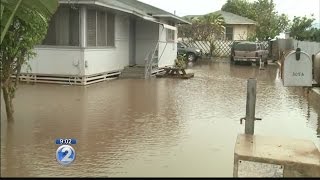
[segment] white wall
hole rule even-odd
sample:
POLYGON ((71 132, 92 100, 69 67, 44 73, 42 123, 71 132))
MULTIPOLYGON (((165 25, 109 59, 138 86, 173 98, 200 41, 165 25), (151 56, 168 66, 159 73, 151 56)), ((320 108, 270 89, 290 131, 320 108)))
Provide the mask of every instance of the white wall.
POLYGON ((85 49, 84 55, 84 59, 87 63, 88 67, 85 68, 85 75, 89 75, 119 70, 122 70, 124 67, 129 65, 129 20, 128 16, 116 14, 115 19, 115 47, 106 48, 100 49, 85 49))
MULTIPOLYGON (((32 70, 27 73, 45 74, 56 75, 75 75, 79 76, 85 75, 89 75, 119 70, 122 70, 124 67, 129 65, 129 21, 128 16, 120 15, 117 14, 115 17, 115 47, 94 49, 89 48, 82 50, 79 48, 53 47, 49 47, 39 46, 39 48, 36 48, 37 55, 34 59, 30 60, 30 65, 32 70), (87 62, 87 67, 84 66, 86 60, 87 62), (79 63, 79 67, 75 66, 79 63)), ((21 72, 27 72, 27 68, 24 66, 21 72)))
POLYGON ((83 75, 84 73, 83 57, 81 49, 56 48, 43 48, 39 47, 35 49, 37 56, 29 61, 29 64, 31 68, 31 71, 27 71, 27 66, 24 65, 21 71, 23 73, 43 74, 62 75, 83 75))
MULTIPOLYGON (((129 17, 125 15, 116 14, 115 19, 115 47, 101 48, 87 48, 83 49, 77 48, 39 46, 36 50, 38 55, 33 59, 29 63, 32 69, 29 73, 59 75, 78 75, 76 76, 90 75, 120 70, 129 65, 129 17)), ((161 35, 158 30, 162 30, 162 26, 156 23, 142 20, 138 20, 136 26, 136 62, 139 66, 145 64, 144 60, 146 55, 150 50, 154 49, 159 37, 162 42, 159 46, 159 58, 162 52, 164 52, 159 62, 159 67, 173 65, 177 55, 176 41, 168 43, 165 48, 166 37, 166 33, 165 29, 161 35)), ((21 72, 27 72, 26 66, 24 66, 21 72)), ((177 31, 175 36, 177 38, 177 31)))
POLYGON ((248 25, 234 25, 233 28, 234 26, 233 33, 233 40, 246 40, 248 36, 248 25))
POLYGON ((159 38, 160 42, 159 47, 159 61, 158 65, 159 67, 170 66, 174 65, 174 62, 177 56, 177 32, 179 31, 175 31, 175 38, 174 42, 167 42, 166 39, 166 29, 163 29, 163 26, 160 25, 159 28, 159 33, 160 31, 159 38))
POLYGON ((150 22, 150 21, 141 20, 137 20, 136 23, 136 64, 139 65, 144 65, 145 63, 145 58, 148 52, 154 49, 158 41, 159 35, 159 24, 150 22))
POLYGON ((310 58, 313 54, 317 54, 320 50, 320 44, 319 42, 315 42, 301 41, 294 40, 293 45, 294 43, 294 49, 298 48, 297 47, 301 48, 301 50, 309 54, 310 58))

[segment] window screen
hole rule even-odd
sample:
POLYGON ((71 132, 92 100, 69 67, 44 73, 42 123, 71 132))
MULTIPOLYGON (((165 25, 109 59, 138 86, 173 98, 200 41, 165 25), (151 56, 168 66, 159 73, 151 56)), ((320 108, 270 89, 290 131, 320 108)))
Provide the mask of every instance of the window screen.
POLYGON ((80 29, 79 22, 80 21, 79 16, 79 9, 72 9, 71 7, 67 6, 59 6, 59 7, 53 17, 51 18, 47 32, 46 38, 44 40, 42 44, 47 45, 69 46, 79 46, 79 33, 80 29))
MULTIPOLYGON (((80 14, 79 8, 73 8, 66 6, 61 5, 51 19, 47 33, 46 37, 43 42, 44 45, 74 46, 80 46, 80 14)), ((98 11, 94 9, 87 9, 87 23, 86 30, 87 46, 115 46, 115 14, 108 14, 104 11, 98 11)))
POLYGON ((108 13, 107 16, 107 46, 115 46, 115 15, 110 13, 108 13))
POLYGON ((97 12, 97 45, 100 46, 106 46, 106 19, 105 12, 97 12))
POLYGON ((96 25, 97 19, 96 10, 92 10, 88 9, 87 12, 87 45, 90 46, 96 46, 96 38, 97 40, 96 36, 97 34, 96 25))
POLYGON ((88 46, 114 46, 114 42, 115 40, 114 36, 115 32, 114 27, 115 29, 114 22, 115 22, 113 14, 110 14, 103 11, 89 10, 88 9, 87 18, 87 38, 88 46))
POLYGON ((170 29, 167 29, 166 33, 167 31, 167 41, 174 41, 175 39, 175 31, 170 29))
POLYGON ((233 27, 229 26, 227 26, 226 29, 226 39, 229 40, 233 40, 233 27))

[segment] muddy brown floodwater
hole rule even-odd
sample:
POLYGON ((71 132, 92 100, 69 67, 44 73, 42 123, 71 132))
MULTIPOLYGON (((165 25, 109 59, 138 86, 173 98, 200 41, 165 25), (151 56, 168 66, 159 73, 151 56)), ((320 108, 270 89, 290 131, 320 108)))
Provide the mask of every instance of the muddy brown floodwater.
POLYGON ((14 101, 15 111, 15 121, 12 125, 6 122, 3 100, 1 105, 1 176, 96 176, 100 177, 121 176, 201 177, 232 176, 233 166, 233 152, 237 134, 244 132, 244 125, 240 125, 239 119, 245 116, 246 90, 246 80, 251 77, 257 77, 257 98, 256 117, 261 117, 262 121, 256 121, 255 134, 270 136, 283 136, 311 140, 320 148, 320 130, 319 126, 320 112, 320 100, 315 95, 309 94, 301 88, 292 88, 284 87, 278 77, 278 67, 270 64, 265 71, 260 71, 256 66, 243 66, 204 61, 191 67, 196 76, 190 80, 164 79, 141 80, 137 79, 123 79, 104 82, 85 87, 39 84, 25 84, 20 86, 14 101), (77 154, 76 160, 71 166, 63 167, 56 162, 55 155, 56 149, 55 138, 68 137, 77 139, 77 145, 73 146, 77 154))

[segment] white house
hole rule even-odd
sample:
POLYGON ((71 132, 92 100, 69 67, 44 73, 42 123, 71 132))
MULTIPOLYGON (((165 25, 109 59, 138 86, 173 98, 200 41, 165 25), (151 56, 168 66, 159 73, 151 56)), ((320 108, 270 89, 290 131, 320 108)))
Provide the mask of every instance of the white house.
POLYGON ((32 80, 37 82, 58 83, 69 83, 81 85, 85 85, 97 82, 102 81, 109 77, 118 76, 125 67, 129 66, 144 66, 152 61, 159 68, 173 65, 177 54, 177 24, 190 23, 179 17, 160 9, 136 0, 59 0, 60 6, 51 20, 46 37, 42 44, 36 47, 37 56, 29 62, 31 70, 26 67, 23 68, 21 80, 32 80))

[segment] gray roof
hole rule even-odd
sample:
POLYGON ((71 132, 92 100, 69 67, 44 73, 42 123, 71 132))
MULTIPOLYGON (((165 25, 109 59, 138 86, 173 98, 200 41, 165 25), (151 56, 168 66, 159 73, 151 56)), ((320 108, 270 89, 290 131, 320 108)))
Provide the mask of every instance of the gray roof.
MULTIPOLYGON (((224 19, 226 24, 256 24, 256 22, 252 20, 245 17, 240 16, 229 12, 219 10, 219 11, 212 12, 215 13, 221 14, 221 15, 224 19)), ((187 15, 182 18, 189 19, 197 17, 204 16, 202 15, 187 15)))
POLYGON ((133 8, 138 9, 141 11, 145 12, 145 13, 154 15, 158 14, 169 15, 174 15, 170 13, 156 7, 152 6, 148 4, 146 4, 137 0, 116 0, 133 8))
MULTIPOLYGON (((179 21, 183 23, 187 23, 189 24, 191 23, 182 18, 173 14, 156 7, 153 6, 139 1, 137 0, 115 0, 117 1, 127 5, 131 7, 132 8, 137 9, 140 11, 144 12, 148 15, 155 17, 163 17, 172 18, 179 21)), ((109 0, 105 0, 107 1, 109 0)))
POLYGON ((185 23, 189 24, 191 23, 182 18, 163 10, 145 3, 141 2, 137 0, 60 0, 60 3, 68 3, 73 2, 71 3, 88 4, 95 4, 108 7, 111 8, 121 11, 129 13, 140 16, 158 18, 158 17, 167 18, 176 21, 180 23, 185 23))

